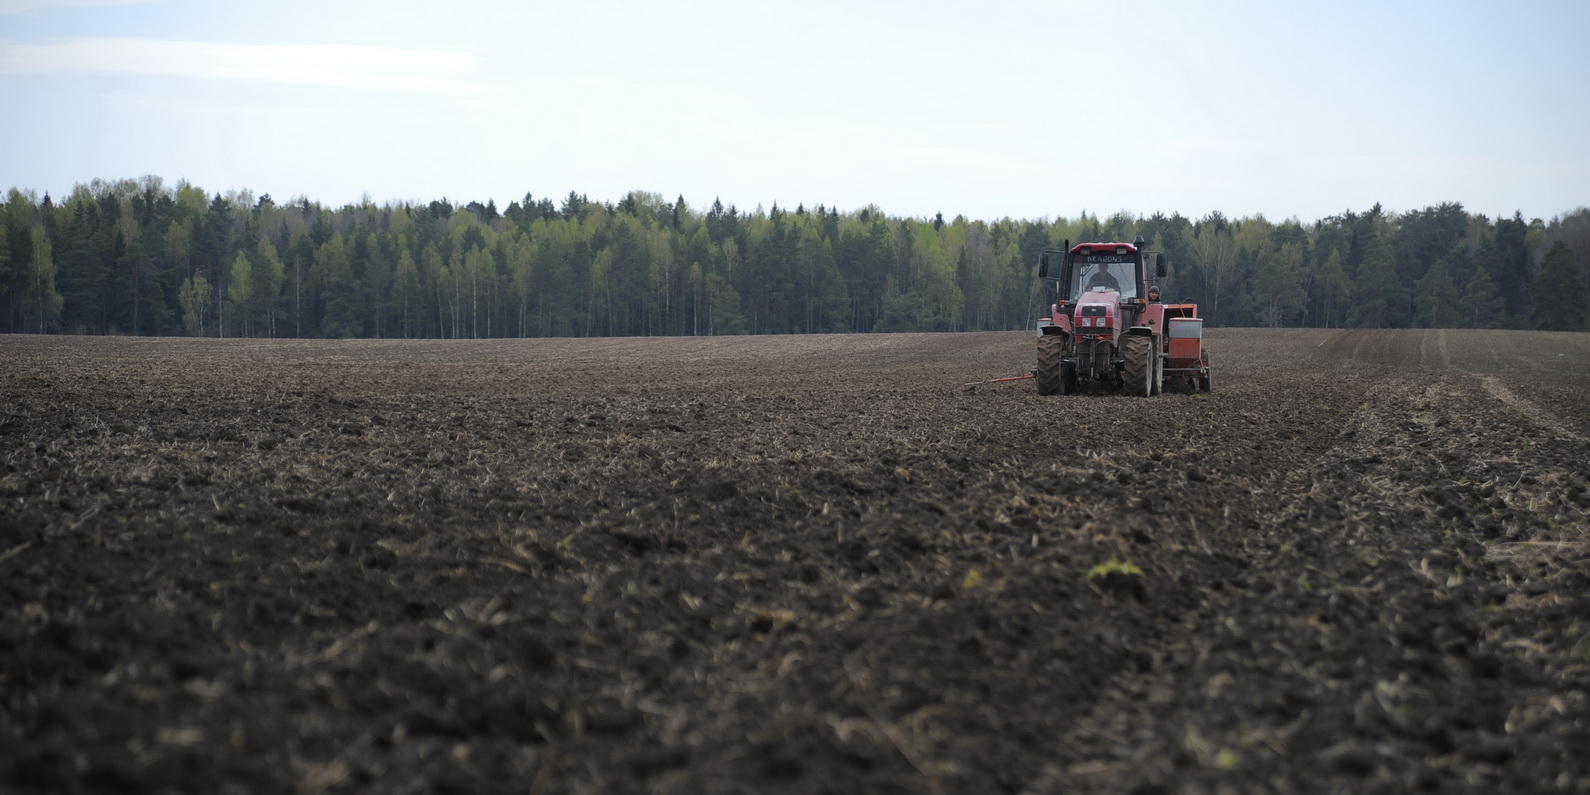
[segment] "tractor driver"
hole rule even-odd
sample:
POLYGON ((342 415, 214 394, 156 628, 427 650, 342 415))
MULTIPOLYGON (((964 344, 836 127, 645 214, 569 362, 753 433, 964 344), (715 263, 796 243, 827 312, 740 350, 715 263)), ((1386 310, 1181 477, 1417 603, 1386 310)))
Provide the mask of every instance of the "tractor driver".
POLYGON ((1119 284, 1110 271, 1109 266, 1101 264, 1090 278, 1086 290, 1092 291, 1102 287, 1118 292, 1122 291, 1119 284))

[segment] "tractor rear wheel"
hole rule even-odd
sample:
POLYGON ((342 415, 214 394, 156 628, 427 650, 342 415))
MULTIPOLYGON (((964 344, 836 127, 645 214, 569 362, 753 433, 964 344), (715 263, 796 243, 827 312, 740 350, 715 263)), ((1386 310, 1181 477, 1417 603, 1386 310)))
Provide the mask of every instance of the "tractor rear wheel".
POLYGON ((1153 354, 1153 338, 1149 335, 1129 335, 1125 341, 1122 349, 1123 359, 1122 379, 1128 394, 1147 397, 1153 394, 1154 369, 1153 354))
POLYGON ((1065 382, 1062 372, 1064 345, 1061 335, 1046 335, 1039 338, 1037 345, 1037 365, 1035 375, 1039 395, 1048 395, 1063 394, 1065 382))

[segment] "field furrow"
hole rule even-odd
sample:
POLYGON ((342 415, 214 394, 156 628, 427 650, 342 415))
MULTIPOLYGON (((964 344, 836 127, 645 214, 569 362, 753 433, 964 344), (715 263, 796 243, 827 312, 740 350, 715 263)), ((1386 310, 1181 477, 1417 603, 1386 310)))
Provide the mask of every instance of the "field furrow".
POLYGON ((1523 332, 1217 329, 1208 333, 1216 374, 1212 394, 1036 396, 1032 381, 964 386, 1027 371, 1035 353, 1028 333, 522 341, 287 341, 0 337, 0 789, 20 791, 1137 792, 1585 791, 1590 788, 1590 524, 1590 336, 1523 332))

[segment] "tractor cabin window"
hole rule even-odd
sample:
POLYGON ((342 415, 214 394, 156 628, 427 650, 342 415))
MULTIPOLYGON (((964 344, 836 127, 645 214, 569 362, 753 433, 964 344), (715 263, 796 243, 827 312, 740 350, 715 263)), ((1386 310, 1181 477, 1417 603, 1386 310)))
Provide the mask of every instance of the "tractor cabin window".
POLYGON ((1126 260, 1122 257, 1093 257, 1089 258, 1077 257, 1075 264, 1076 278, 1073 282, 1073 294, 1070 299, 1076 302, 1082 293, 1092 292, 1099 287, 1117 290, 1123 299, 1137 297, 1138 287, 1135 277, 1135 270, 1132 261, 1107 261, 1111 260, 1126 260))

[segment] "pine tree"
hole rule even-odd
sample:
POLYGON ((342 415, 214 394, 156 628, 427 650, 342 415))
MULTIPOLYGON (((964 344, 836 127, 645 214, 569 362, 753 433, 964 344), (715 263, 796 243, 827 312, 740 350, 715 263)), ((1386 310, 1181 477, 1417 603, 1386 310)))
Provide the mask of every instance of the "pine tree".
POLYGON ((1590 297, 1578 273, 1573 252, 1562 240, 1554 243, 1544 258, 1533 288, 1529 317, 1532 327, 1544 330, 1578 331, 1590 328, 1590 297))
POLYGON ((1254 275, 1252 301, 1254 312, 1266 326, 1273 327, 1288 325, 1291 318, 1307 304, 1307 294, 1302 283, 1302 249, 1297 243, 1287 243, 1278 251, 1273 251, 1261 257, 1254 275))
POLYGON ((706 279, 706 289, 708 296, 708 335, 721 335, 744 334, 747 330, 746 322, 741 306, 741 295, 730 281, 716 274, 709 274, 706 279))
POLYGON ((355 272, 342 235, 336 234, 317 251, 317 265, 323 275, 322 296, 325 308, 321 321, 321 334, 326 337, 358 337, 363 331, 362 315, 358 301, 362 286, 355 272))
POLYGON ((1505 325, 1506 317, 1505 299, 1499 294, 1487 268, 1483 265, 1478 265, 1474 274, 1464 287, 1461 302, 1462 326, 1472 328, 1498 328, 1505 325))
POLYGON ((1392 327, 1396 309, 1404 304, 1405 292, 1397 278, 1394 259, 1389 244, 1379 240, 1372 244, 1359 268, 1354 284, 1354 303, 1348 314, 1348 324, 1356 327, 1383 328, 1392 327))
POLYGON ((1531 262, 1527 240, 1529 227, 1519 212, 1511 219, 1498 218, 1495 223, 1490 249, 1490 267, 1499 293, 1504 297, 1509 314, 1522 319, 1527 309, 1526 305, 1530 291, 1531 262))
POLYGON ((1454 328, 1460 326, 1461 318, 1458 294, 1451 277, 1446 257, 1437 260, 1416 284, 1413 297, 1416 310, 1415 322, 1418 326, 1426 328, 1454 328))

